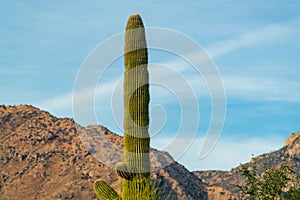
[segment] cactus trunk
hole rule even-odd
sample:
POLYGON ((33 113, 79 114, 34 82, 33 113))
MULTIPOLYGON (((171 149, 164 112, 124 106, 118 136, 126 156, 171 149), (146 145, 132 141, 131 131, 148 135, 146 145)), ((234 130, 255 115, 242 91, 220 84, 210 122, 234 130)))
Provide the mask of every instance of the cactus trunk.
POLYGON ((125 37, 124 60, 125 65, 124 82, 124 164, 128 166, 129 171, 134 174, 134 180, 130 179, 123 179, 122 184, 122 200, 145 199, 150 199, 146 191, 149 191, 150 181, 150 159, 149 154, 150 138, 148 133, 149 117, 148 108, 150 97, 149 93, 148 74, 147 66, 148 62, 148 57, 145 34, 143 23, 141 17, 138 15, 132 15, 128 20, 126 27, 125 37), (132 193, 134 193, 136 197, 132 198, 132 193))
MULTIPOLYGON (((149 77, 147 68, 148 60, 148 55, 146 43, 145 32, 141 16, 137 15, 131 15, 127 22, 125 35, 124 62, 125 66, 124 79, 124 163, 119 164, 116 169, 119 176, 122 177, 122 200, 149 200, 154 197, 151 193, 150 170, 150 158, 149 154, 150 144, 150 138, 148 133, 149 117, 148 107, 150 99, 149 90, 149 77)), ((114 190, 102 180, 96 180, 94 186, 95 193, 100 200, 115 199, 121 199, 114 190)))

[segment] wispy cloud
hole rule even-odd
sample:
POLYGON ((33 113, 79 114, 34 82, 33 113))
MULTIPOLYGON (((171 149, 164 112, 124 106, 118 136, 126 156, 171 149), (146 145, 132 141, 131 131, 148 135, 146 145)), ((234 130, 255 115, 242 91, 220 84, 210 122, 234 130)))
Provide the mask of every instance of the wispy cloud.
MULTIPOLYGON (((243 71, 243 73, 233 73, 225 71, 222 76, 227 93, 230 94, 229 98, 241 98, 251 100, 258 100, 258 99, 266 101, 281 101, 294 102, 300 100, 300 93, 298 89, 300 86, 300 82, 297 80, 278 80, 268 74, 268 76, 260 77, 248 75, 243 71)), ((242 48, 274 42, 288 37, 295 32, 293 25, 299 20, 293 20, 295 21, 278 24, 273 24, 263 27, 258 28, 242 34, 230 39, 218 42, 207 47, 206 50, 213 59, 218 58, 236 50, 242 48)), ((205 85, 199 76, 189 72, 193 67, 181 59, 175 59, 160 63, 170 69, 177 70, 171 73, 168 71, 160 71, 158 67, 151 67, 152 72, 156 80, 164 80, 166 87, 176 86, 176 91, 180 91, 180 94, 184 94, 188 92, 190 94, 184 95, 179 95, 186 98, 191 96, 191 90, 187 90, 187 86, 195 92, 197 96, 209 95, 205 85), (184 81, 186 81, 186 84, 177 84, 184 81)), ((41 107, 49 110, 54 111, 67 108, 71 109, 73 92, 69 92, 43 101, 38 103, 41 107)), ((102 92, 102 96, 107 97, 112 91, 116 85, 116 79, 111 79, 113 80, 100 85, 97 90, 102 92)), ((199 52, 192 52, 184 56, 184 57, 199 61, 197 64, 205 63, 208 57, 206 56, 199 57, 199 52)), ((159 99, 163 100, 166 94, 162 93, 155 94, 159 99)), ((202 51, 200 55, 204 55, 202 51)), ((208 76, 208 74, 203 75, 208 76)))
POLYGON ((211 45, 206 48, 212 58, 223 56, 227 54, 240 48, 243 48, 256 45, 262 45, 273 42, 277 42, 281 40, 285 40, 290 37, 288 36, 295 32, 295 30, 292 25, 288 24, 290 23, 286 23, 284 24, 273 24, 253 30, 250 31, 242 34, 234 38, 215 43, 211 45))
POLYGON ((224 74, 223 77, 227 93, 228 98, 239 99, 251 100, 260 101, 270 101, 293 102, 300 102, 300 90, 299 92, 300 85, 300 81, 286 78, 277 79, 276 77, 251 77, 243 75, 237 75, 224 74))
MULTIPOLYGON (((223 80, 228 98, 261 101, 300 102, 300 94, 299 90, 300 86, 300 82, 298 78, 292 78, 284 74, 284 71, 291 69, 288 66, 279 68, 270 64, 269 68, 259 66, 247 67, 247 62, 242 66, 230 66, 226 68, 222 67, 222 71, 221 76, 223 80)), ((297 19, 285 23, 275 24, 271 24, 242 34, 228 40, 220 41, 208 46, 206 49, 212 60, 221 58, 239 49, 265 45, 270 44, 275 44, 282 41, 287 40, 296 33, 300 31, 295 28, 299 23, 299 20, 297 19)), ((201 95, 207 95, 205 85, 199 86, 201 79, 199 75, 191 73, 193 67, 181 59, 174 59, 164 63, 164 65, 170 66, 182 74, 189 74, 186 76, 191 85, 199 91, 202 91, 201 95)), ((205 65, 210 58, 207 56, 203 56, 203 51, 199 52, 192 52, 182 57, 193 59, 197 65, 205 65)), ((215 76, 215 80, 218 78, 218 74, 210 74, 209 70, 201 75, 206 76, 215 76)), ((174 82, 178 82, 176 79, 174 82)))
MULTIPOLYGON (((274 135, 270 135, 266 137, 255 137, 251 138, 247 137, 247 139, 240 138, 221 138, 213 150, 208 156, 203 159, 199 159, 199 154, 201 146, 204 140, 204 137, 198 137, 194 140, 192 144, 188 150, 184 152, 184 148, 181 148, 182 157, 175 157, 178 155, 177 150, 173 149, 168 149, 168 152, 178 161, 185 164, 185 166, 190 170, 209 170, 207 169, 229 170, 233 167, 237 166, 241 163, 249 162, 252 156, 252 155, 256 156, 276 150, 283 146, 284 142, 284 138, 274 135)), ((187 142, 179 140, 186 140, 186 138, 157 137, 152 139, 152 146, 159 149, 163 150, 175 140, 179 143, 185 144, 187 142)))
MULTIPOLYGON (((296 19, 283 23, 271 24, 251 30, 245 32, 228 39, 218 41, 205 47, 206 52, 209 54, 209 57, 204 54, 203 50, 191 52, 182 56, 185 58, 196 61, 196 64, 202 64, 206 63, 208 59, 215 59, 226 55, 239 49, 244 48, 256 46, 261 46, 266 45, 272 43, 276 43, 289 40, 291 36, 300 30, 294 27, 298 27, 300 23, 300 19, 296 19)), ((186 63, 179 59, 170 60, 163 63, 167 65, 176 66, 176 70, 183 72, 189 69, 189 66, 186 65, 186 63)))
POLYGON ((81 98, 76 100, 81 103, 83 105, 92 98, 96 98, 103 95, 104 96, 111 96, 113 89, 116 86, 117 80, 112 80, 112 81, 99 85, 95 88, 85 88, 84 90, 78 91, 74 91, 64 94, 36 103, 39 107, 44 108, 55 113, 61 109, 65 109, 72 110, 72 108, 73 96, 76 95, 76 97, 80 97, 81 98))

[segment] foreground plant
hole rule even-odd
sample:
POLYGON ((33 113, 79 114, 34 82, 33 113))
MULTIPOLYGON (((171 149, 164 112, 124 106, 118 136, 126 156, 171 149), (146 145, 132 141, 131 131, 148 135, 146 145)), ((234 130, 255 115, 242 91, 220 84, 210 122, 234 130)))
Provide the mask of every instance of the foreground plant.
POLYGON ((144 26, 141 17, 137 14, 129 17, 126 27, 125 37, 124 60, 125 67, 124 80, 124 163, 119 164, 116 169, 118 175, 122 177, 122 194, 120 197, 116 191, 102 180, 97 180, 94 185, 94 189, 99 199, 103 200, 106 199, 141 200, 156 199, 158 191, 151 186, 150 175, 150 159, 149 155, 150 145, 150 138, 148 133, 149 117, 148 107, 150 99, 148 79, 149 79, 147 67, 148 61, 148 56, 144 26))
POLYGON ((293 168, 284 161, 278 168, 266 168, 265 172, 258 176, 257 167, 250 167, 243 165, 240 171, 241 175, 246 178, 245 185, 237 185, 240 194, 242 199, 259 200, 272 200, 276 199, 281 200, 281 199, 286 200, 300 200, 300 175, 297 175, 293 168))

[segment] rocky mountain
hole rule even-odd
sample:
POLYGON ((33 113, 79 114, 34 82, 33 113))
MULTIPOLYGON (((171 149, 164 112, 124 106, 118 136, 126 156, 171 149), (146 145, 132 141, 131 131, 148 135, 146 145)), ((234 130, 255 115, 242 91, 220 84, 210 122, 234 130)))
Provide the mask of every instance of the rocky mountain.
MULTIPOLYGON (((96 199, 93 189, 93 182, 99 178, 104 180, 120 192, 120 186, 121 180, 117 175, 115 171, 110 165, 118 161, 122 152, 116 153, 111 150, 115 148, 122 149, 123 141, 121 137, 111 132, 106 128, 102 126, 94 126, 82 127, 76 124, 72 119, 66 118, 57 118, 46 112, 31 106, 23 105, 21 106, 0 106, 0 199, 5 200, 34 199, 38 200, 63 199, 77 199, 81 200, 96 199), (100 162, 96 155, 104 155, 112 162, 100 162), (93 140, 89 142, 89 137, 92 135, 93 140)), ((152 177, 161 180, 160 184, 164 185, 166 192, 171 191, 171 199, 185 200, 192 199, 207 199, 208 195, 205 188, 206 186, 195 174, 190 172, 183 166, 173 161, 171 157, 166 153, 152 149, 151 159, 157 169, 151 173, 152 177), (161 168, 162 165, 167 167, 161 168)))
MULTIPOLYGON (((243 183, 245 179, 238 174, 242 166, 240 166, 227 171, 218 171, 214 170, 208 171, 198 171, 194 172, 203 182, 207 184, 207 191, 210 198, 214 196, 221 200, 224 199, 238 199, 236 193, 237 188, 233 185, 243 183)), ((286 141, 284 146, 280 149, 276 151, 258 156, 252 158, 250 162, 242 165, 250 167, 256 166, 259 174, 260 174, 264 171, 266 167, 276 168, 285 160, 293 166, 294 171, 300 173, 300 132, 292 133, 286 141)))
MULTIPOLYGON (((0 200, 34 199, 38 200, 63 199, 96 199, 93 189, 93 182, 99 178, 104 180, 120 192, 121 188, 121 180, 117 175, 113 167, 118 162, 122 161, 122 151, 115 151, 123 148, 123 139, 102 126, 93 125, 86 127, 79 126, 72 119, 54 117, 49 113, 31 106, 24 105, 20 106, 0 106, 0 200)), ((151 162, 154 170, 151 174, 152 178, 160 180, 160 185, 164 185, 166 193, 172 191, 171 200, 198 200, 202 199, 217 200, 237 199, 234 184, 243 183, 244 179, 239 174, 240 167, 233 168, 229 171, 205 171, 189 172, 185 167, 174 161, 168 153, 151 149, 151 162)), ((291 160, 296 171, 300 172, 300 132, 291 135, 286 141, 285 146, 276 151, 255 157, 248 163, 244 164, 249 167, 255 165, 261 174, 265 166, 276 167, 285 159, 291 160)))

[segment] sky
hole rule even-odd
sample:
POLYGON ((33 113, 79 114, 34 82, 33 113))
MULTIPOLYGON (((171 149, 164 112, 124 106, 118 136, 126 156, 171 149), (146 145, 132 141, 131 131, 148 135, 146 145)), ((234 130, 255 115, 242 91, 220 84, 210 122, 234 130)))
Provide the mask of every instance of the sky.
MULTIPOLYGON (((193 121, 193 114, 199 110, 200 120, 190 146, 178 147, 183 155, 174 158, 190 170, 220 169, 226 170, 248 161, 251 157, 276 150, 284 145, 284 141, 291 133, 300 130, 298 115, 300 111, 300 56, 300 3, 295 1, 261 1, 255 0, 250 2, 213 0, 209 2, 192 0, 188 3, 176 0, 168 1, 96 1, 61 1, 55 0, 47 2, 30 0, 26 1, 1 1, 0 12, 0 92, 0 104, 12 105, 29 104, 48 111, 57 117, 74 117, 72 106, 73 89, 79 72, 84 62, 96 47, 124 31, 127 19, 131 14, 138 13, 142 16, 145 26, 167 29, 182 34, 199 44, 205 51, 216 67, 222 80, 226 96, 226 113, 224 125, 218 142, 209 155, 200 159, 199 154, 211 117, 212 108, 210 95, 201 76, 197 76, 190 65, 177 55, 157 49, 149 49, 149 62, 154 64, 150 71, 150 76, 168 80, 171 85, 181 84, 180 77, 175 75, 181 74, 195 92, 197 106, 184 108, 190 117, 184 119, 187 128, 193 121), (166 78, 165 73, 157 73, 155 64, 163 65, 175 70, 175 74, 166 78)), ((163 150, 175 140, 183 143, 190 135, 183 137, 176 135, 182 123, 182 105, 192 105, 192 100, 186 97, 184 93, 174 94, 168 88, 153 84, 150 89, 151 96, 150 109, 150 131, 152 135, 152 146, 163 150)), ((115 133, 122 135, 122 90, 119 86, 124 68, 122 57, 118 57, 109 67, 103 79, 99 80, 95 97, 95 110, 97 117, 97 123, 106 126, 115 133)), ((83 125, 95 123, 87 117, 84 122, 77 122, 83 125)))

